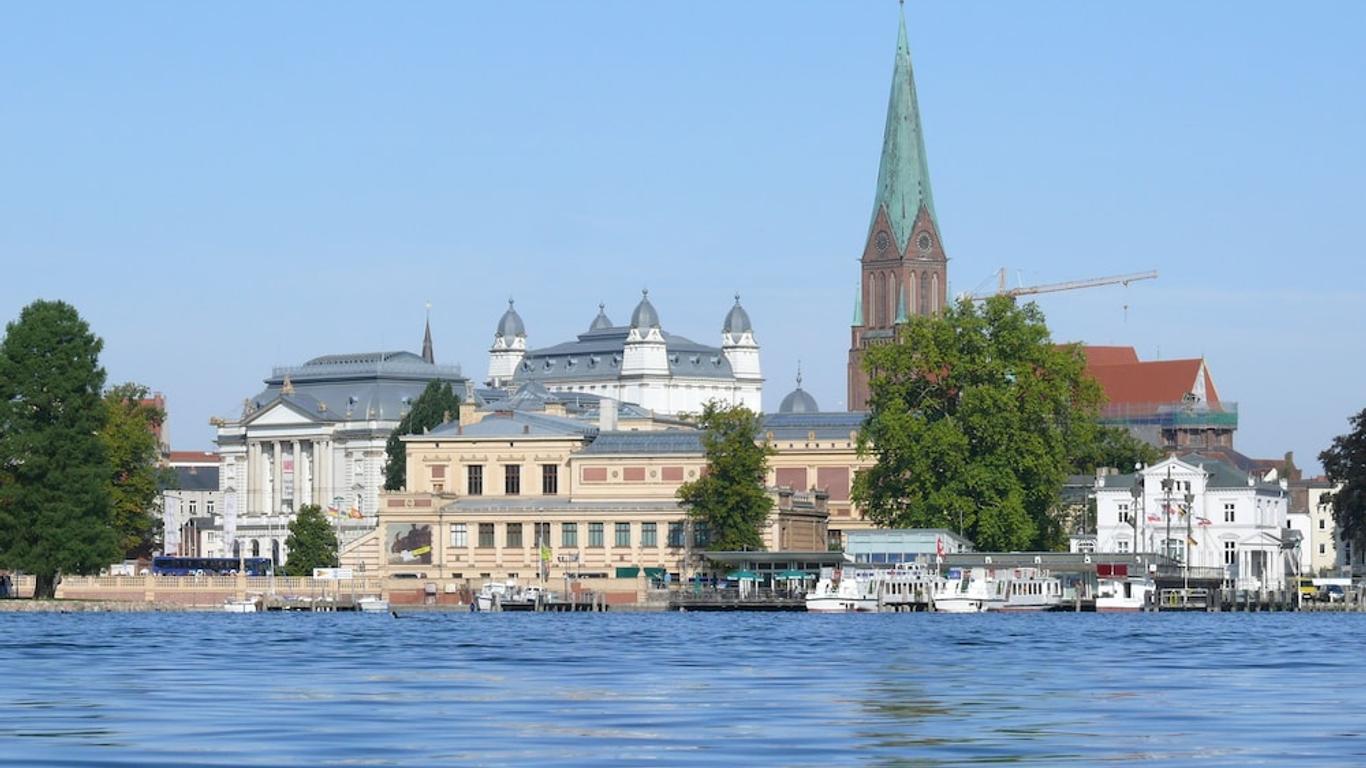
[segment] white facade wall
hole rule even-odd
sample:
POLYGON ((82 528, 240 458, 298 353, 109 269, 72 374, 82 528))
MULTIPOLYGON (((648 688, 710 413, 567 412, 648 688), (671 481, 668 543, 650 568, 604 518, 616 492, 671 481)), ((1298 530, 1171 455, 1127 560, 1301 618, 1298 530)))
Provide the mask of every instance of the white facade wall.
POLYGON ((1288 496, 1284 489, 1257 485, 1229 488, 1207 487, 1208 475, 1202 468, 1169 458, 1143 471, 1145 480, 1139 508, 1135 509, 1130 487, 1109 485, 1115 478, 1100 478, 1097 482, 1097 551, 1111 553, 1142 551, 1162 554, 1166 549, 1179 561, 1189 554, 1191 566, 1224 568, 1226 583, 1240 589, 1283 589, 1290 559, 1282 552, 1280 542, 1287 526, 1288 496), (1189 530, 1195 544, 1188 544, 1184 497, 1188 490, 1195 496, 1189 530), (1164 510, 1168 498, 1160 485, 1170 469, 1175 486, 1170 497, 1172 512, 1169 516, 1164 510), (1138 513, 1137 546, 1135 542, 1134 513, 1138 513))
POLYGON ((1338 533, 1330 499, 1333 489, 1325 488, 1309 488, 1307 492, 1307 506, 1310 518, 1310 551, 1312 572, 1318 575, 1336 576, 1341 565, 1338 555, 1339 548, 1338 533))

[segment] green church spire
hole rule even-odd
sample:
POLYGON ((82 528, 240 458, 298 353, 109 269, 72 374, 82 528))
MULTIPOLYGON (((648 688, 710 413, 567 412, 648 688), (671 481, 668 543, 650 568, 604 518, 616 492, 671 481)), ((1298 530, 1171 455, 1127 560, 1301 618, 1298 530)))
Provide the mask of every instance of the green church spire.
POLYGON ((898 40, 873 212, 870 235, 880 211, 885 211, 898 251, 904 252, 920 207, 924 205, 937 230, 927 159, 903 11, 900 19, 898 40))

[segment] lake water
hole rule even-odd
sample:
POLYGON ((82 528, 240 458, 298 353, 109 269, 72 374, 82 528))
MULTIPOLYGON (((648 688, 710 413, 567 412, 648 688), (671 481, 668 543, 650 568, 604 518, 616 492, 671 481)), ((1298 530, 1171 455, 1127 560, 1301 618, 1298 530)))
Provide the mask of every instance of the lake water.
POLYGON ((128 614, 0 615, 0 765, 49 766, 429 765, 443 763, 541 765, 954 765, 1007 762, 1039 765, 1121 763, 1168 765, 1366 765, 1366 614, 1093 615, 513 614, 327 615, 128 614))

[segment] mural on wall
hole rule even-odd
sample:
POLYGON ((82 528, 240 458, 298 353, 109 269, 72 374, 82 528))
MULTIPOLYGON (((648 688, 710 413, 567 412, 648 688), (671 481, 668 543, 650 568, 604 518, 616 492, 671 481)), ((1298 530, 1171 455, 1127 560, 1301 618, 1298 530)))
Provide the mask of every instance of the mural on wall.
POLYGON ((390 523, 386 527, 387 561, 390 565, 412 564, 428 565, 432 563, 432 532, 430 524, 390 523))

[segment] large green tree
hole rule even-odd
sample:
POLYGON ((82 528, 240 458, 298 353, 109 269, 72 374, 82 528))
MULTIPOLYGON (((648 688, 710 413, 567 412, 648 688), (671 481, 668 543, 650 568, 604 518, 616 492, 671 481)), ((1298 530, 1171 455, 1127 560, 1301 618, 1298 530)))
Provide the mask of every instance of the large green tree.
POLYGON ((162 466, 160 448, 155 432, 165 421, 165 412, 151 402, 147 388, 132 382, 111 388, 104 396, 106 417, 100 436, 112 469, 109 492, 112 511, 112 524, 119 538, 119 546, 125 557, 148 557, 154 551, 160 534, 161 520, 159 515, 160 491, 166 487, 168 471, 162 466))
POLYGON ((1121 427, 1102 425, 1097 428, 1090 444, 1074 445, 1073 474, 1089 474, 1102 467, 1114 468, 1126 473, 1133 470, 1137 464, 1151 465, 1161 459, 1162 454, 1155 446, 1137 438, 1127 430, 1121 427))
POLYGON ((460 401, 449 382, 432 381, 426 387, 388 439, 386 446, 387 461, 385 471, 385 489, 391 491, 402 490, 406 483, 406 452, 400 438, 405 435, 420 434, 458 415, 460 401))
POLYGON ((109 487, 112 471, 100 433, 105 424, 105 407, 101 392, 106 376, 97 359, 103 345, 73 307, 63 302, 39 300, 23 309, 19 318, 8 324, 0 350, 0 483, 0 567, 31 572, 37 577, 36 596, 52 597, 59 572, 95 573, 121 556, 111 518, 109 487))
POLYGON ((1343 540, 1352 542, 1357 549, 1366 545, 1366 408, 1350 419, 1351 431, 1335 438, 1330 448, 1322 452, 1319 457, 1329 481, 1339 487, 1332 495, 1334 519, 1343 540))
POLYGON ((1101 389, 1086 373, 1081 348, 1053 344, 1042 312, 1032 303, 1020 306, 1009 297, 994 297, 981 304, 963 300, 938 315, 912 317, 889 343, 870 348, 864 362, 871 378, 870 414, 859 434, 860 452, 877 457, 875 465, 857 475, 852 496, 874 523, 891 527, 941 527, 960 530, 984 550, 1050 549, 1057 546, 1064 533, 1049 513, 1080 450, 1090 450, 1095 441, 1101 389))
POLYGON ((713 402, 706 405, 697 422, 703 430, 702 440, 707 466, 702 476, 679 487, 676 495, 688 508, 689 517, 696 523, 706 527, 709 549, 724 551, 763 550, 761 530, 773 506, 765 485, 768 458, 775 451, 768 442, 755 442, 760 430, 759 416, 743 406, 722 406, 713 402))
POLYGON ((289 525, 289 535, 286 541, 288 557, 285 567, 286 574, 292 576, 311 576, 314 568, 338 566, 338 544, 335 532, 318 505, 303 505, 289 525))

